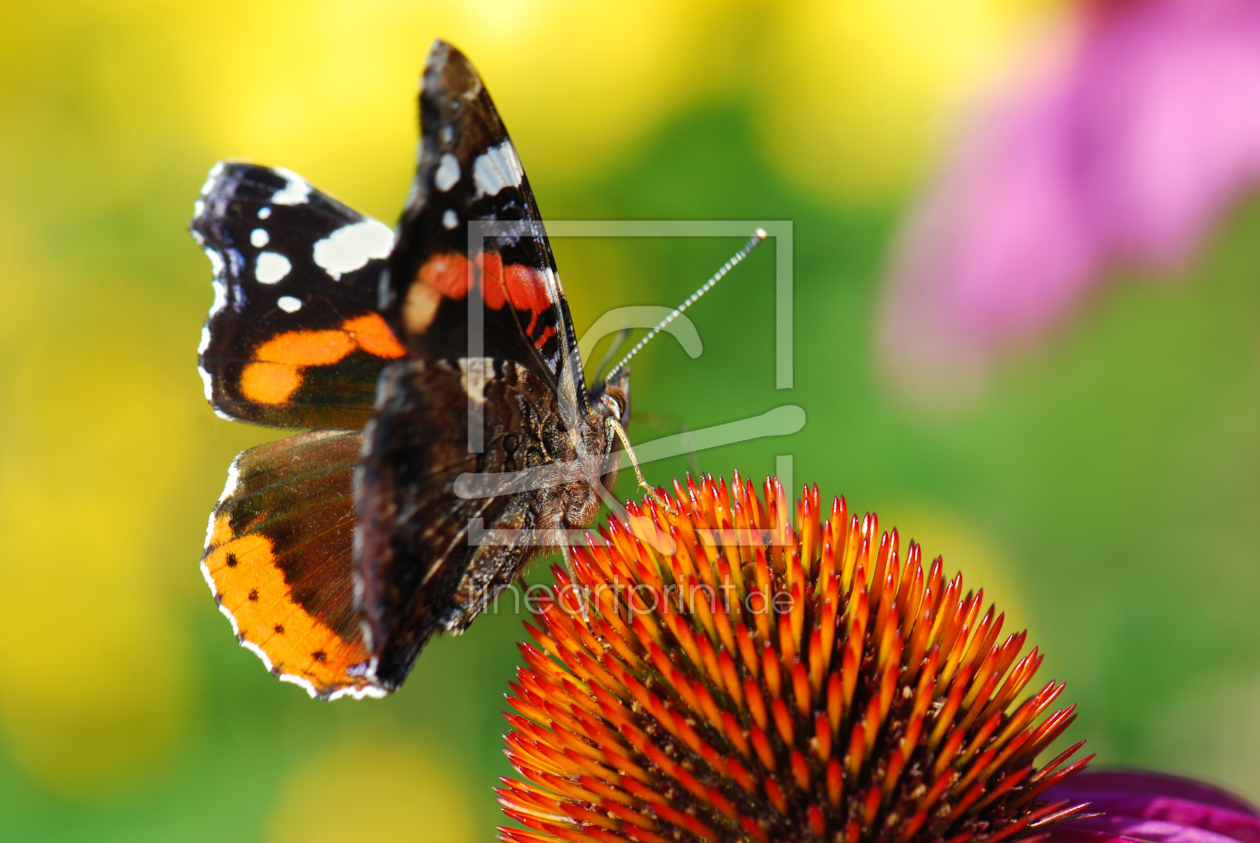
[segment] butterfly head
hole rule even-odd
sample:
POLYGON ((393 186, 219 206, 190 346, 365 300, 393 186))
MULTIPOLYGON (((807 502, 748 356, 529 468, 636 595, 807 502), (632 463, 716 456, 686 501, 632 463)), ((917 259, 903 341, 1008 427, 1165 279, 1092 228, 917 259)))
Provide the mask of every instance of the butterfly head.
POLYGON ((603 418, 617 420, 623 427, 629 424, 630 410, 629 368, 624 368, 614 373, 609 380, 596 382, 590 389, 589 394, 592 404, 603 418))
POLYGON ((629 424, 630 414, 630 392, 629 383, 630 373, 628 368, 621 368, 610 379, 596 382, 590 389, 589 396, 593 410, 602 420, 601 425, 607 433, 604 447, 605 461, 605 471, 601 481, 606 489, 612 489, 615 483, 619 459, 614 456, 617 443, 617 438, 607 424, 607 420, 615 420, 623 429, 629 424))

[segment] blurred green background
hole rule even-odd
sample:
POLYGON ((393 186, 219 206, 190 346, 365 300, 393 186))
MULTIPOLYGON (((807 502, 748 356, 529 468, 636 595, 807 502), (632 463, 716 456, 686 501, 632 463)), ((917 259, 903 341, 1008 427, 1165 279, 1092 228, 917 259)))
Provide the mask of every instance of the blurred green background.
MULTIPOLYGON (((795 222, 795 388, 774 390, 773 250, 762 249, 691 312, 706 349, 693 361, 669 338, 651 345, 634 365, 635 440, 744 418, 788 402, 805 408, 803 432, 696 454, 701 470, 763 477, 782 453, 794 455, 795 475, 901 526, 996 599, 1048 654, 1040 679, 1064 679, 1081 715, 1071 734, 1089 739, 1100 760, 1196 773, 1260 798, 1260 425, 1260 206, 1242 207, 1223 223, 1181 284, 1146 285, 1121 277, 1050 342, 1006 362, 980 401, 948 416, 915 409, 882 384, 872 351, 875 315, 891 237, 964 106, 989 85, 1029 32, 1054 25, 1059 5, 1031 0, 858 0, 799 4, 638 2, 631 13, 577 0, 478 2, 5 2, 0 12, 0 838, 7 840, 490 840, 501 819, 490 788, 510 770, 501 750, 503 695, 516 665, 522 618, 506 610, 428 648, 403 690, 385 701, 320 703, 267 675, 254 655, 236 646, 197 569, 207 518, 235 452, 277 434, 216 419, 203 399, 194 350, 211 297, 209 264, 185 231, 205 171, 222 156, 287 166, 365 213, 393 222, 413 174, 415 83, 430 42, 439 35, 462 47, 483 72, 549 219, 783 219, 795 222)), ((724 240, 564 240, 555 244, 579 332, 610 306, 677 303, 739 245, 724 240)), ((688 469, 684 457, 646 467, 658 484, 688 469)))

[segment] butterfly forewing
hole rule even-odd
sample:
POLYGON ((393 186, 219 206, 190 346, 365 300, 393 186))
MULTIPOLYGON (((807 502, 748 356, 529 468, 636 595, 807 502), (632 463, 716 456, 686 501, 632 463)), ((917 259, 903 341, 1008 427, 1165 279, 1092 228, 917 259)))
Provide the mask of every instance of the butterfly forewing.
POLYGON ((584 455, 605 456, 608 443, 602 417, 588 410, 572 325, 545 230, 521 163, 479 75, 459 50, 439 42, 430 54, 420 96, 422 132, 416 179, 399 225, 399 238, 382 291, 383 311, 413 360, 389 366, 380 384, 377 414, 368 429, 359 492, 362 607, 382 684, 400 683, 425 640, 436 630, 462 630, 565 527, 590 524, 599 505, 595 487, 603 463, 582 464, 584 455), (556 466, 567 467, 546 487, 464 500, 454 490, 460 474, 479 476, 556 466), (510 536, 506 545, 476 544, 480 530, 510 536), (469 438, 469 405, 480 415, 481 437, 469 438), (470 309, 482 335, 470 334, 470 309))
POLYGON ((215 300, 203 331, 199 362, 209 402, 223 416, 270 425, 340 429, 360 429, 372 414, 376 380, 384 365, 405 353, 376 310, 379 283, 393 240, 392 230, 314 189, 291 171, 227 161, 214 167, 197 204, 192 230, 211 260, 215 273, 215 300))
POLYGON ((421 144, 416 178, 399 224, 399 243, 391 257, 388 283, 383 289, 383 311, 395 331, 420 359, 457 359, 471 354, 523 364, 583 407, 585 400, 580 376, 571 384, 562 383, 566 367, 581 372, 572 325, 546 232, 524 169, 482 80, 466 57, 452 46, 439 42, 430 53, 420 93, 421 144), (483 310, 482 348, 469 348, 469 301, 483 310))

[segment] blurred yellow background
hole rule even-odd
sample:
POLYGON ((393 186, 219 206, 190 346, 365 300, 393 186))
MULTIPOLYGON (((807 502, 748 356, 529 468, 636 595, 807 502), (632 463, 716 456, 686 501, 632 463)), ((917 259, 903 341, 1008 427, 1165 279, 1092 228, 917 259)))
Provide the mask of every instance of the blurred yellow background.
MULTIPOLYGON (((549 219, 789 219, 795 221, 796 385, 789 393, 773 389, 773 258, 760 252, 692 312, 706 347, 698 361, 662 341, 635 361, 635 410, 703 427, 796 402, 809 416, 802 434, 697 454, 702 470, 764 476, 778 454, 794 454, 795 477, 883 513, 1010 610, 1050 654, 1044 667, 1082 707, 1075 737, 1090 737, 1102 759, 1198 772, 1260 796, 1260 568, 1257 557, 1260 457, 1256 209, 1245 208, 1226 224, 1180 288, 1119 285, 1049 347, 1012 363, 978 406, 950 419, 922 419, 877 383, 871 328, 887 249, 901 211, 942 155, 954 126, 1064 9, 1046 0, 952 0, 600 4, 567 0, 446 2, 58 2, 4 4, 0 25, 0 838, 31 840, 466 840, 490 841, 500 819, 490 789, 507 769, 498 735, 522 619, 507 612, 483 618, 466 637, 431 644, 404 690, 386 701, 319 703, 269 677, 253 655, 237 647, 197 571, 205 524, 233 453, 276 434, 218 420, 206 405, 196 370, 197 336, 211 299, 209 264, 185 232, 195 197, 213 161, 236 156, 289 167, 357 209, 392 223, 412 178, 416 81, 434 37, 456 43, 481 69, 549 219), (1249 716, 1232 741, 1213 724, 1237 710, 1249 716)), ((679 302, 735 248, 731 242, 556 242, 579 333, 609 306, 679 302)), ((683 458, 648 468, 653 483, 687 470, 683 458)), ((636 439, 675 432, 637 423, 636 439)))

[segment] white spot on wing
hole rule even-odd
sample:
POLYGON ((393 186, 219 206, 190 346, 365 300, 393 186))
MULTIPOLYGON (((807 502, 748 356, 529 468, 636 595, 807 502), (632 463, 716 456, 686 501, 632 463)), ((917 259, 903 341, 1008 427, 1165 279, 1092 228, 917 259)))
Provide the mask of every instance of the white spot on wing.
POLYGON ((542 267, 541 273, 543 280, 543 286, 549 303, 554 304, 559 297, 559 281, 554 272, 550 267, 542 267))
POLYGON ((255 271, 255 276, 260 283, 267 284, 274 284, 283 279, 291 269, 291 263, 282 255, 272 252, 261 252, 258 256, 255 271))
POLYGON ((445 192, 452 188, 460 180, 461 172, 458 160, 451 153, 446 153, 441 158, 434 177, 435 186, 441 191, 445 192))
MULTIPOLYGON (((375 698, 384 698, 388 693, 385 689, 375 685, 366 685, 362 688, 357 689, 352 686, 348 686, 335 691, 327 698, 332 701, 348 695, 357 700, 368 697, 375 698)), ((363 673, 367 674, 366 667, 363 673)))
POLYGON ((197 350, 199 355, 204 354, 208 349, 211 339, 211 335, 208 326, 203 326, 199 345, 197 350))
POLYGON ((220 505, 231 496, 235 493, 240 480, 239 465, 240 453, 233 460, 229 467, 228 477, 220 497, 217 504, 220 505))
POLYGON ((267 219, 271 216, 272 210, 269 206, 263 206, 257 213, 257 217, 263 220, 267 219))
POLYGON ((314 261, 335 279, 340 279, 341 275, 362 268, 370 259, 387 257, 393 246, 394 232, 379 221, 368 219, 361 222, 342 227, 315 244, 313 254, 314 261))
POLYGON ((473 170, 474 183, 479 196, 493 196, 508 187, 518 187, 523 179, 523 170, 518 157, 510 141, 505 141, 497 147, 493 147, 476 159, 473 170))
POLYGON ((205 196, 211 191, 214 186, 215 182, 223 169, 223 162, 218 162, 210 170, 207 178, 200 191, 200 196, 205 196))
POLYGON ((302 303, 300 299, 290 296, 281 296, 277 301, 277 305, 283 310, 289 313, 293 313, 301 309, 302 303))
MULTIPOLYGON (((273 671, 274 666, 268 655, 255 643, 246 639, 240 641, 241 646, 253 652, 263 661, 265 669, 269 672, 273 671)), ((281 674, 278 678, 282 681, 287 681, 302 685, 311 697, 316 697, 317 693, 310 682, 300 677, 294 677, 287 674, 281 674)), ((236 626, 234 618, 232 625, 236 626)), ((239 630, 234 630, 239 636, 239 630)))
POLYGON ((217 278, 221 276, 225 268, 225 264, 221 255, 215 250, 207 247, 204 251, 211 263, 214 276, 217 278))
MULTIPOLYGON (((214 532, 215 518, 216 513, 212 510, 209 516, 205 541, 203 548, 209 550, 212 537, 214 532)), ((203 561, 201 568, 203 575, 211 589, 213 595, 217 593, 207 566, 203 561)))
POLYGON ((211 375, 203 368, 199 365, 198 371, 203 381, 204 392, 207 402, 212 402, 213 398, 213 388, 211 375))
POLYGON ((205 202, 201 199, 197 199, 194 204, 194 219, 200 218, 204 214, 205 208, 205 202))
POLYGON ((285 188, 274 195, 271 200, 276 204, 285 205, 295 205, 304 203, 309 200, 311 188, 307 182, 295 173, 284 168, 276 167, 274 171, 286 179, 287 183, 285 188))
POLYGON ((448 209, 444 212, 442 221, 445 228, 449 230, 455 228, 458 224, 458 216, 455 211, 451 209, 448 209))
POLYGON ((250 237, 250 241, 253 246, 257 248, 264 248, 269 242, 269 234, 265 229, 257 228, 252 231, 250 237))
POLYGON ((214 300, 210 312, 210 317, 215 316, 225 308, 227 303, 227 286, 217 276, 212 283, 214 294, 214 300))

